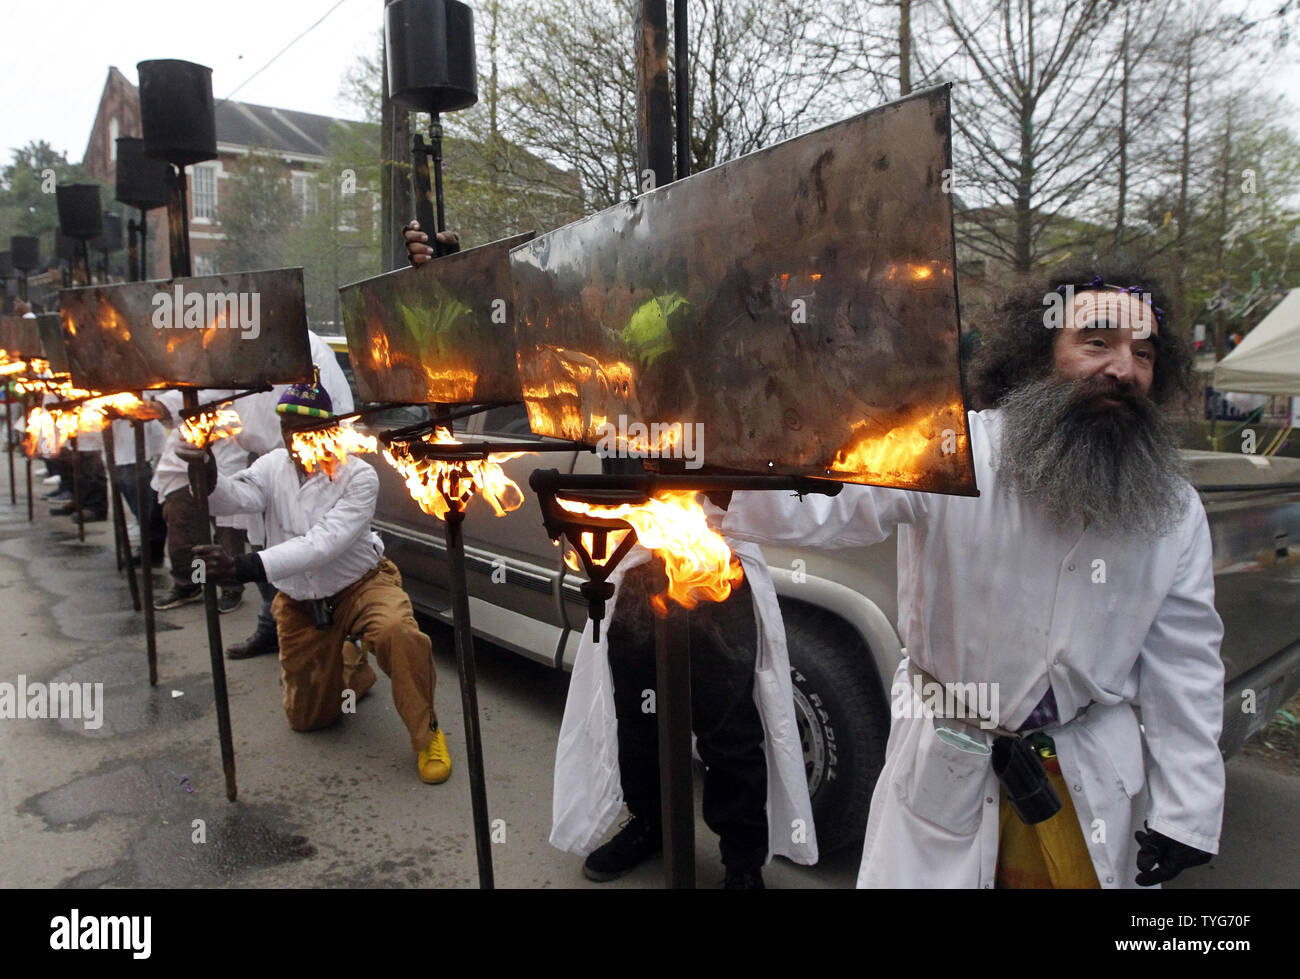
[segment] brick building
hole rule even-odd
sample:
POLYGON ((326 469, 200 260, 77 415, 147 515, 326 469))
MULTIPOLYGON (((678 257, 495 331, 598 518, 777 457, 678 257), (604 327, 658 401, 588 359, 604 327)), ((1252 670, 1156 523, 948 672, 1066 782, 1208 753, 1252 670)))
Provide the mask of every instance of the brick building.
MULTIPOLYGON (((236 160, 255 148, 278 156, 301 209, 306 210, 314 206, 312 174, 328 161, 331 129, 374 129, 364 124, 320 115, 232 101, 218 101, 215 110, 217 159, 187 167, 191 252, 196 276, 218 271, 214 260, 217 242, 224 237, 216 214, 224 185, 236 160)), ((138 89, 115 67, 110 67, 82 164, 88 173, 113 188, 116 177, 116 139, 120 136, 141 136, 141 127, 138 89)), ((149 212, 149 278, 169 278, 165 211, 164 207, 149 212)))

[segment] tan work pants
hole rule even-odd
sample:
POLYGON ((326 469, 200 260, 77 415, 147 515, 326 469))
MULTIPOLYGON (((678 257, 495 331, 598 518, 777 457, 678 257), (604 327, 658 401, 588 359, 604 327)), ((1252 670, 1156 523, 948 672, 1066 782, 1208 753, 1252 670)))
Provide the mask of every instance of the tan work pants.
MULTIPOLYGON (((431 639, 418 628, 397 567, 384 557, 374 573, 344 590, 334 603, 332 627, 322 630, 315 627, 311 602, 298 601, 278 592, 271 607, 276 620, 283 687, 283 703, 290 726, 297 731, 316 730, 334 723, 342 712, 345 681, 344 643, 350 635, 363 640, 373 649, 380 668, 390 677, 394 704, 408 730, 413 748, 420 752, 430 743, 437 716, 432 702, 435 679, 431 639)), ((349 679, 358 672, 353 664, 345 668, 349 679)))

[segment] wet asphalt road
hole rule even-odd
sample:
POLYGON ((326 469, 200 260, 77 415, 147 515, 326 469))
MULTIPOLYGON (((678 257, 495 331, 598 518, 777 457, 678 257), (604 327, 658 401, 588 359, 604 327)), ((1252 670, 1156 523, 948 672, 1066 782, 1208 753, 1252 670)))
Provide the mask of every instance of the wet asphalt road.
MULTIPOLYGON (((439 657, 437 706, 453 755, 453 777, 442 786, 422 785, 383 675, 355 713, 326 731, 298 735, 287 727, 279 702, 278 666, 272 656, 226 663, 240 792, 236 804, 225 800, 202 604, 158 613, 159 684, 148 686, 142 614, 132 612, 126 578, 116 572, 109 523, 91 524, 84 544, 69 519, 49 516, 43 503, 29 525, 21 489, 17 507, 0 499, 0 680, 103 682, 103 726, 92 731, 80 720, 12 719, 0 720, 0 887, 473 887, 477 877, 455 660, 439 657)), ((548 845, 553 758, 568 678, 508 652, 479 643, 479 692, 490 814, 501 838, 492 847, 498 887, 655 887, 662 881, 662 864, 656 859, 616 883, 595 885, 582 878, 579 859, 548 845)), ((1294 833, 1294 813, 1300 809, 1300 778, 1284 776, 1253 758, 1230 762, 1224 852, 1214 863, 1174 883, 1182 887, 1285 887, 1300 881, 1300 845, 1294 833)), ((859 854, 850 848, 809 869, 778 861, 764 872, 770 887, 849 887, 854 882, 859 854)), ((715 841, 696 813, 699 886, 716 886, 723 876, 715 841)), ((220 619, 227 644, 248 636, 255 622, 257 595, 250 587, 243 606, 220 619)), ((167 575, 156 572, 155 589, 167 588, 167 575)))

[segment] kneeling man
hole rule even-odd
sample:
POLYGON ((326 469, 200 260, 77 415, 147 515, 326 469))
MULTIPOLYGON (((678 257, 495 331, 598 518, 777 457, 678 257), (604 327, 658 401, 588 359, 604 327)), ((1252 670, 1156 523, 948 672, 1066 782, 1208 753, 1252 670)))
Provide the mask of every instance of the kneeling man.
POLYGON ((211 514, 265 513, 267 548, 233 557, 216 545, 194 548, 215 581, 270 582, 280 591, 272 605, 278 637, 285 713, 293 730, 307 731, 325 727, 339 719, 347 690, 359 699, 376 680, 365 661, 353 668, 346 667, 341 647, 351 637, 367 642, 391 682, 394 704, 409 733, 421 780, 432 784, 448 780, 451 765, 443 731, 438 727, 433 702, 435 677, 431 640, 418 628, 397 567, 383 555, 383 544, 370 528, 380 483, 373 467, 352 455, 330 475, 321 470, 309 474, 291 451, 293 433, 333 416, 331 397, 317 382, 289 387, 276 407, 286 448, 275 449, 232 477, 217 478, 215 464, 207 450, 184 449, 186 459, 206 462, 211 514))

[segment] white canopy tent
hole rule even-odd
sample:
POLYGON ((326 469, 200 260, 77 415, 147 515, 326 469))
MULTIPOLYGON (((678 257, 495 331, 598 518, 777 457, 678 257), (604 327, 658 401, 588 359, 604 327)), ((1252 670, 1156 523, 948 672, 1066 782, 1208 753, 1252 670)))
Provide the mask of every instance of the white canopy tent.
POLYGON ((1214 366, 1214 388, 1221 392, 1232 392, 1300 396, 1300 289, 1292 289, 1286 296, 1242 341, 1238 346, 1214 366))

